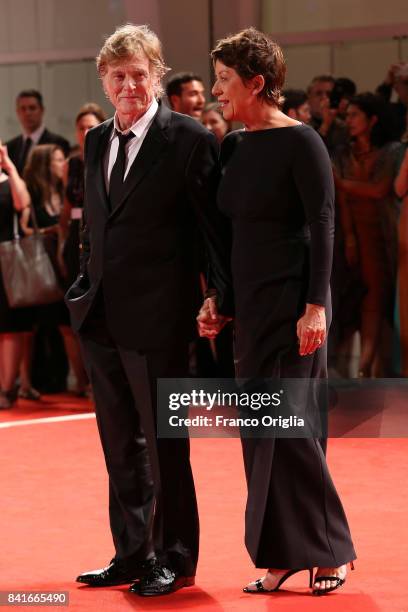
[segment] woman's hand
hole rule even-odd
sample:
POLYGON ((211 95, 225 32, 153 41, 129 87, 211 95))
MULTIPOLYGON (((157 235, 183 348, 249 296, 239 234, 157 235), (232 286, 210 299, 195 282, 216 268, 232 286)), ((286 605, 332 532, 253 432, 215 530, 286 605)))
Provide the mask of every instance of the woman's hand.
POLYGON ((322 346, 326 338, 326 319, 324 306, 312 304, 307 304, 305 312, 299 320, 297 324, 297 334, 299 342, 299 354, 303 356, 311 354, 317 349, 322 346))
POLYGON ((9 156, 7 150, 7 146, 2 144, 1 140, 0 142, 0 166, 1 166, 3 170, 7 172, 7 174, 10 174, 16 171, 16 168, 9 156))
POLYGON ((39 228, 39 233, 43 235, 57 235, 58 237, 59 231, 59 226, 56 224, 53 225, 41 228, 39 228))
POLYGON ((198 329, 200 337, 206 337, 212 340, 231 319, 219 314, 218 311, 215 297, 208 297, 204 302, 197 317, 198 329))

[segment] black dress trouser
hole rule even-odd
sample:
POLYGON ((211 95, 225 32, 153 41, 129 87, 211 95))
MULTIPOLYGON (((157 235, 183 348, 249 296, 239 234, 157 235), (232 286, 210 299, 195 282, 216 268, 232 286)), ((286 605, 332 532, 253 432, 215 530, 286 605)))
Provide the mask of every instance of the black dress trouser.
POLYGON ((109 502, 110 524, 117 558, 129 562, 143 561, 154 553, 164 563, 183 574, 194 576, 198 557, 199 521, 190 458, 189 440, 156 438, 156 382, 159 377, 188 377, 188 345, 179 345, 165 350, 140 352, 118 346, 111 337, 104 315, 103 298, 99 293, 97 304, 80 334, 81 347, 94 395, 97 422, 109 477, 109 502))

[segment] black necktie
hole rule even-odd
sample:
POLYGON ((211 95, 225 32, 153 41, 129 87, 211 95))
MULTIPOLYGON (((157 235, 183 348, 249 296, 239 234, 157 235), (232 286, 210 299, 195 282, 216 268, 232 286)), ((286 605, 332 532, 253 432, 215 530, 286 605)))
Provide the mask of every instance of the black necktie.
POLYGON ((22 174, 27 160, 28 154, 33 143, 32 139, 29 137, 24 140, 23 146, 21 150, 18 164, 18 168, 19 174, 22 174))
POLYGON ((126 136, 116 130, 116 134, 119 140, 119 144, 117 156, 111 172, 109 184, 109 200, 111 212, 117 206, 120 201, 122 195, 126 162, 126 143, 135 136, 133 132, 129 132, 126 136))

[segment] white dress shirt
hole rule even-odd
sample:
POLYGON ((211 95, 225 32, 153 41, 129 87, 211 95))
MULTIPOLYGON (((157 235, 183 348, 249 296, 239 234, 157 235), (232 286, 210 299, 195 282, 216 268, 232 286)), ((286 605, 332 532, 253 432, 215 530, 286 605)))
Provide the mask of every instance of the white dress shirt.
POLYGON ((39 142, 42 136, 45 129, 45 125, 41 123, 40 127, 30 134, 27 134, 29 133, 23 131, 22 135, 23 139, 23 144, 22 146, 24 150, 26 139, 30 138, 32 142, 29 149, 27 153, 27 158, 33 148, 38 145, 39 142))
POLYGON ((29 134, 29 133, 23 131, 23 138, 24 142, 25 142, 27 138, 31 138, 33 145, 34 146, 38 145, 40 139, 45 129, 45 125, 41 124, 39 128, 36 129, 36 130, 29 134))
POLYGON ((123 131, 120 128, 116 113, 114 119, 112 133, 110 137, 109 144, 104 159, 104 173, 106 190, 109 194, 109 183, 112 170, 117 156, 119 144, 119 139, 116 133, 116 130, 126 136, 131 131, 135 136, 125 145, 126 157, 126 162, 124 180, 125 180, 130 169, 137 156, 158 109, 158 102, 154 99, 144 115, 133 124, 129 130, 123 131))

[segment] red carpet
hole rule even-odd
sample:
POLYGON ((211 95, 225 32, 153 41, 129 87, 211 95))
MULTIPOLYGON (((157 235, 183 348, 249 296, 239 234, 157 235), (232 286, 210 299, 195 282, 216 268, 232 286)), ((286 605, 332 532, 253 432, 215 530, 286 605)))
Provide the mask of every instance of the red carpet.
POLYGON ((79 398, 72 394, 67 394, 63 395, 59 394, 57 395, 43 395, 41 401, 30 401, 18 399, 17 407, 10 410, 0 410, 0 424, 3 422, 49 417, 69 415, 87 412, 93 412, 93 406, 91 402, 87 400, 79 398))
MULTIPOLYGON (((239 440, 230 439, 196 439, 192 441, 193 466, 196 477, 202 527, 201 554, 196 586, 163 598, 141 599, 128 593, 125 586, 99 590, 79 586, 73 580, 77 573, 104 565, 113 555, 108 526, 107 481, 94 418, 88 420, 42 423, 0 429, 1 544, 0 563, 0 590, 69 590, 70 610, 126 610, 135 609, 158 610, 196 609, 204 610, 255 610, 388 611, 403 612, 408 610, 407 581, 408 544, 406 520, 408 503, 408 441, 403 439, 336 439, 329 442, 329 462, 349 517, 358 555, 355 572, 350 573, 345 588, 335 594, 317 599, 308 594, 306 573, 298 574, 288 581, 281 592, 268 596, 253 596, 242 593, 241 586, 261 573, 252 567, 243 545, 243 517, 245 493, 239 440)), ((53 415, 79 412, 78 408, 90 409, 88 403, 73 405, 70 398, 62 398, 60 411, 54 404, 53 415)), ((23 406, 3 414, 1 418, 29 418, 25 402, 23 406)), ((49 416, 50 407, 31 404, 31 416, 49 416)))

